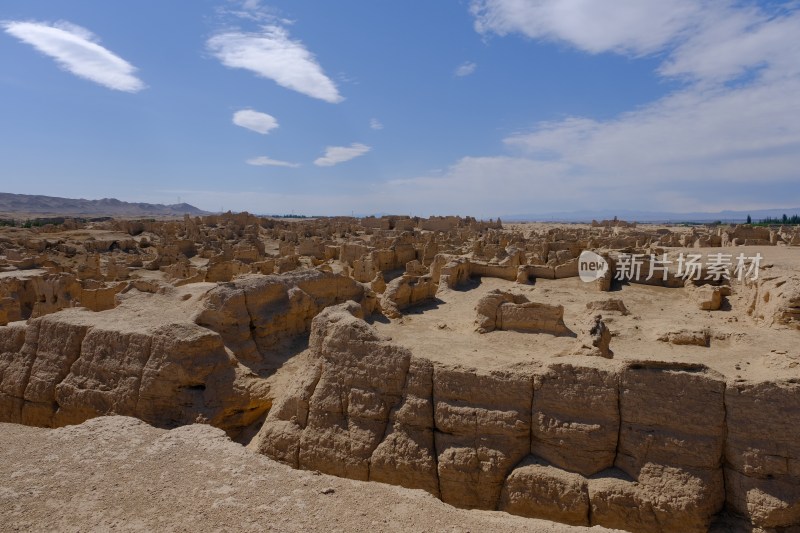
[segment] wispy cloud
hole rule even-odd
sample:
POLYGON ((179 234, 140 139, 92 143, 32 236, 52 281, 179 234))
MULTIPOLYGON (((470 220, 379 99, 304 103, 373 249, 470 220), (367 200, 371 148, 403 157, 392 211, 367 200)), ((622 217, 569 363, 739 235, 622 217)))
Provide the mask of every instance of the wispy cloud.
POLYGON ((326 75, 314 56, 300 41, 290 39, 288 30, 275 24, 264 26, 260 32, 250 33, 235 31, 222 32, 211 37, 207 42, 208 50, 227 67, 249 70, 259 76, 273 80, 281 86, 330 103, 337 103, 344 101, 335 83, 326 75))
POLYGON ((242 0, 242 8, 246 10, 251 11, 262 9, 261 0, 242 0))
POLYGON ((261 134, 267 134, 272 130, 278 128, 278 122, 274 117, 268 114, 249 109, 235 111, 232 120, 234 124, 239 126, 261 134))
POLYGON ((694 25, 703 19, 707 11, 716 10, 726 2, 698 2, 694 0, 616 0, 612 2, 598 2, 591 0, 540 0, 529 2, 517 0, 473 0, 470 9, 475 18, 475 28, 481 33, 494 33, 501 35, 520 33, 530 38, 568 43, 581 50, 591 53, 612 52, 639 55, 657 52, 680 36, 686 35, 694 25))
POLYGON ((800 41, 792 38, 798 30, 797 2, 788 2, 781 6, 770 6, 750 1, 736 2, 729 0, 698 2, 694 0, 618 0, 609 4, 588 0, 539 0, 535 2, 522 2, 518 0, 473 0, 470 9, 475 18, 475 28, 479 33, 503 35, 518 33, 534 39, 562 43, 592 54, 608 52, 637 57, 657 54, 664 59, 657 72, 664 76, 681 76, 693 81, 720 83, 734 79, 750 69, 774 66, 784 74, 796 74, 798 70, 797 58, 800 51, 800 41))
POLYGON ((374 118, 373 117, 370 121, 370 128, 374 130, 381 130, 385 127, 384 126, 378 119, 374 118))
POLYGON ((466 62, 461 65, 455 69, 454 74, 455 76, 462 77, 468 76, 474 73, 477 67, 477 64, 473 62, 466 62))
POLYGON ((630 56, 655 55, 662 60, 655 73, 688 81, 663 97, 609 119, 575 116, 552 122, 535 123, 531 130, 506 137, 504 154, 460 158, 445 171, 391 182, 380 191, 401 206, 407 204, 403 190, 413 190, 416 198, 437 198, 438 205, 423 201, 418 208, 492 214, 639 206, 677 211, 714 210, 758 204, 800 203, 800 186, 796 182, 796 169, 800 167, 800 110, 796 96, 800 91, 800 42, 790 36, 800 34, 800 5, 795 3, 769 13, 763 5, 728 2, 625 0, 602 6, 589 0, 540 0, 532 3, 515 0, 482 0, 471 3, 479 32, 499 34, 519 33, 535 39, 564 43, 589 53, 611 52, 630 56), (520 190, 532 190, 532 196, 516 194, 520 190))
POLYGON ((279 23, 284 25, 288 25, 293 22, 280 16, 280 10, 273 6, 268 6, 263 4, 262 0, 227 0, 227 2, 217 7, 216 10, 219 15, 223 17, 250 21, 262 23, 279 23))
POLYGON ((97 37, 85 28, 66 22, 49 23, 37 22, 5 21, 0 24, 7 33, 32 46, 40 52, 54 59, 61 68, 75 75, 115 90, 134 93, 145 88, 145 84, 135 76, 136 68, 122 58, 100 45, 97 37))
POLYGON ((800 108, 789 105, 800 89, 800 79, 767 84, 760 83, 727 91, 689 91, 677 93, 650 105, 608 121, 574 118, 552 123, 539 124, 532 132, 514 135, 506 139, 507 145, 534 159, 562 161, 571 168, 573 175, 584 175, 622 187, 679 187, 702 181, 719 185, 739 183, 777 183, 793 181, 800 160, 800 108))
POLYGON ((272 158, 265 156, 260 156, 258 157, 252 158, 246 161, 247 164, 255 166, 272 166, 283 167, 296 168, 302 165, 295 163, 272 159, 272 158))
POLYGON ((331 166, 354 159, 367 153, 372 149, 370 147, 360 143, 354 143, 347 147, 327 147, 325 151, 325 155, 315 160, 314 164, 318 166, 331 166))

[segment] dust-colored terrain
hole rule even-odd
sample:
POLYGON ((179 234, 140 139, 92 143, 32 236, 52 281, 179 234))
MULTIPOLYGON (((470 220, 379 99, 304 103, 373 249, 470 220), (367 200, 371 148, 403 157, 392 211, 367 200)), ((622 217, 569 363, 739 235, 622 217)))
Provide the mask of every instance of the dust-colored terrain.
MULTIPOLYGON (((311 472, 296 471, 231 443, 222 431, 203 425, 192 425, 169 431, 154 428, 132 418, 103 417, 75 426, 52 430, 0 423, 0 479, 0 530, 5 531, 211 531, 317 531, 336 532, 365 531, 439 532, 496 531, 566 532, 590 530, 487 511, 466 511, 449 506, 425 493, 382 484, 366 484, 311 472)), ((598 527, 590 531, 608 531, 598 527)))
MULTIPOLYGON (((210 530, 229 523, 232 508, 262 526, 281 509, 312 508, 316 515, 273 524, 277 530, 321 528, 335 517, 343 529, 444 530, 454 524, 472 530, 553 527, 535 520, 638 531, 783 530, 800 526, 800 233, 794 227, 708 226, 649 226, 607 221, 584 225, 514 224, 454 217, 336 218, 293 222, 231 214, 169 221, 114 220, 0 229, 0 421, 61 430, 49 431, 4 424, 0 432, 12 463, 35 464, 31 473, 16 469, 5 496, 57 480, 43 465, 70 473, 60 491, 89 476, 87 461, 102 463, 102 495, 57 528, 107 527, 178 528, 182 511, 149 513, 142 507, 151 494, 180 494, 188 509, 209 510, 193 523, 210 530), (582 280, 580 254, 590 249, 608 267, 591 280, 582 280), (44 451, 60 441, 96 443, 83 458, 44 451), (301 469, 372 483, 361 484, 290 471, 273 460, 301 469), (685 276, 683 260, 693 254, 703 259, 698 271, 685 276), (419 518, 412 500, 452 524, 419 518), (191 464, 203 466, 196 477, 168 477, 191 464), (136 499, 108 484, 128 478, 136 499), (219 494, 196 487, 205 480, 231 491, 219 494), (150 426, 119 418, 94 420, 105 415, 136 417, 150 426), (429 496, 386 487, 385 483, 425 491, 429 496), (623 275, 632 258, 642 275, 623 275), (321 483, 336 489, 332 495, 314 492, 321 483), (145 456, 126 471, 123 458, 145 456), (103 445, 118 450, 104 463, 103 445), (372 524, 382 512, 396 518, 372 524), (331 496, 349 499, 333 506, 331 496), (223 474, 209 475, 212 464, 223 474)), ((32 489, 4 522, 21 529, 43 528, 39 493, 32 489)), ((67 505, 55 495, 50 506, 67 505)))

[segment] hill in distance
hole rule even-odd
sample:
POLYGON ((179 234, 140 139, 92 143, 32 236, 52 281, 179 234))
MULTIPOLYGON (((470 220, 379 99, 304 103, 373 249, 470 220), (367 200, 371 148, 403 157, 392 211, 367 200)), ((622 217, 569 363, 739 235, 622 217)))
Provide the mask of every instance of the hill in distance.
POLYGON ((44 216, 98 217, 102 216, 121 217, 174 216, 181 216, 185 214, 196 215, 204 215, 209 213, 187 203, 173 204, 172 205, 124 202, 113 198, 105 198, 97 200, 75 199, 37 195, 32 195, 5 193, 0 193, 0 213, 8 215, 44 216))

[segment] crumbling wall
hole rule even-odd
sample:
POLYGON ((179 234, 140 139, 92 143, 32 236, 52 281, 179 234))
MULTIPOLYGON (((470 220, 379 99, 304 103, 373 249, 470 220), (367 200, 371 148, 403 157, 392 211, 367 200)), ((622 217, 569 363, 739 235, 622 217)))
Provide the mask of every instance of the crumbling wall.
POLYGON ((162 428, 204 420, 235 434, 259 418, 271 405, 268 388, 251 386, 251 374, 239 363, 269 367, 276 345, 308 330, 312 317, 327 306, 355 298, 370 306, 363 286, 344 276, 316 271, 303 271, 284 276, 253 276, 218 286, 202 284, 178 296, 176 288, 152 287, 142 281, 132 282, 130 291, 147 290, 137 296, 138 302, 95 314, 77 307, 30 320, 28 324, 0 327, 0 420, 42 426, 60 426, 111 413, 137 417, 162 428), (141 314, 141 305, 149 311, 141 314))
POLYGON ((481 333, 486 333, 496 329, 507 330, 550 333, 557 335, 565 334, 569 331, 563 320, 564 306, 555 306, 541 303, 531 302, 523 295, 517 295, 499 290, 493 290, 481 299, 476 306, 477 319, 476 317, 477 330, 481 333))
POLYGON ((95 320, 97 315, 81 309, 72 309, 32 320, 27 327, 2 329, 8 335, 2 356, 3 367, 0 371, 0 420, 39 426, 54 427, 78 423, 94 417, 112 413, 135 416, 156 426, 171 427, 203 419, 231 432, 255 420, 269 407, 268 403, 251 400, 246 392, 234 386, 235 370, 217 333, 193 324, 169 324, 149 329, 119 327, 118 323, 95 320), (234 416, 236 412, 247 413, 242 417, 234 416))
POLYGON ((400 277, 393 280, 387 284, 381 299, 381 309, 384 315, 390 318, 399 318, 402 314, 402 310, 425 301, 433 299, 437 291, 437 284, 433 282, 432 277, 428 275, 421 275, 405 274, 400 277))
POLYGON ((488 372, 430 362, 393 345, 353 315, 353 305, 329 308, 315 319, 310 341, 316 358, 296 388, 278 401, 251 447, 295 467, 425 489, 449 503, 463 507, 504 510, 521 515, 580 525, 598 525, 635 531, 707 531, 713 517, 727 505, 761 527, 783 527, 800 524, 800 471, 793 466, 798 457, 797 388, 795 384, 726 385, 724 378, 703 366, 677 363, 598 361, 589 365, 572 358, 533 372, 488 372), (778 406, 773 417, 755 413, 765 403, 778 406))
POLYGON ((196 323, 220 333, 226 345, 240 358, 247 360, 259 360, 266 356, 282 341, 310 330, 312 318, 326 307, 350 300, 365 301, 366 294, 364 286, 347 277, 318 270, 301 270, 286 275, 254 276, 243 277, 210 290, 204 298, 202 307, 193 318, 196 323))

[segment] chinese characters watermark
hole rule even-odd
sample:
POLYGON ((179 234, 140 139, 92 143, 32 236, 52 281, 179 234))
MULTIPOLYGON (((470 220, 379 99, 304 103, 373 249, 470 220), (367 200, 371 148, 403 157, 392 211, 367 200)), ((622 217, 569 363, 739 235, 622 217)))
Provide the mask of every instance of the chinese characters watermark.
MULTIPOLYGON (((671 260, 666 253, 659 256, 655 254, 619 254, 616 261, 614 279, 623 281, 660 279, 666 281, 670 272, 670 265, 675 265, 675 275, 686 280, 698 281, 702 280, 711 281, 729 280, 733 277, 740 281, 758 279, 760 265, 763 258, 759 252, 750 257, 741 252, 735 256, 730 253, 707 253, 704 262, 702 254, 691 253, 685 254, 681 251, 675 260, 671 260)), ((607 260, 595 252, 583 251, 579 258, 579 278, 585 282, 591 282, 604 276, 609 269, 607 260)))
POLYGON ((616 263, 615 280, 641 280, 644 274, 646 282, 653 279, 667 280, 670 265, 676 264, 676 277, 694 281, 704 280, 709 281, 716 281, 729 280, 733 277, 740 281, 747 279, 754 280, 758 279, 760 265, 763 258, 759 252, 750 257, 740 252, 736 257, 732 254, 719 252, 706 254, 704 263, 702 254, 685 254, 680 252, 676 261, 670 260, 666 253, 659 257, 655 254, 620 254, 616 263))

